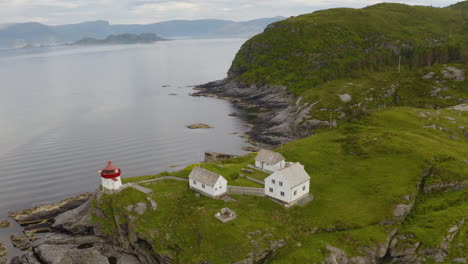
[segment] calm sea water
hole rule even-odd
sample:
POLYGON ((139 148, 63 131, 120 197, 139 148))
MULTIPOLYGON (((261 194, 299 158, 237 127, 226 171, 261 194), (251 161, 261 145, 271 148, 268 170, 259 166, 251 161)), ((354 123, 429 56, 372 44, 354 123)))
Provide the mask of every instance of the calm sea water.
POLYGON ((223 40, 178 40, 147 45, 92 47, 62 47, 9 51, 0 51, 0 216, 9 211, 58 200, 72 195, 95 190, 101 182, 97 172, 110 160, 123 170, 123 177, 152 174, 171 169, 168 165, 175 164, 179 167, 203 160, 205 151, 216 151, 237 154, 245 153, 239 148, 247 145, 239 136, 231 133, 245 131, 242 120, 227 115, 236 109, 226 101, 188 96, 193 90, 189 86, 223 78, 244 39, 223 40), (215 128, 207 130, 190 130, 184 126, 199 122, 210 124, 215 128))

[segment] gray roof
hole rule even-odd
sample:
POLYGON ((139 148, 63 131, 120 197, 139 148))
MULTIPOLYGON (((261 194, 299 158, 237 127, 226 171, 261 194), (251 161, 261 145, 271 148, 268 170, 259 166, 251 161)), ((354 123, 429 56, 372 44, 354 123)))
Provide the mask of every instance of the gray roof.
POLYGON ((290 188, 292 188, 309 180, 310 180, 310 177, 306 171, 305 172, 304 166, 297 162, 290 166, 279 170, 280 171, 276 171, 281 174, 286 182, 287 182, 290 188))
POLYGON ((192 179, 203 184, 213 187, 220 177, 222 177, 221 175, 217 174, 202 168, 198 167, 194 167, 191 172, 188 179, 192 179))
POLYGON ((284 160, 286 159, 279 153, 269 150, 265 149, 261 149, 258 153, 255 159, 257 161, 265 162, 266 163, 272 165, 284 160))

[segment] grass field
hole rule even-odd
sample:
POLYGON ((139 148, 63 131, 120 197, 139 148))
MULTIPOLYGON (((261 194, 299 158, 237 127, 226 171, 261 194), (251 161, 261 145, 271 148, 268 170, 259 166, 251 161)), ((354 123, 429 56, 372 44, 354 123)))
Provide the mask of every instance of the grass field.
MULTIPOLYGON (((468 143, 459 126, 468 127, 468 117, 466 113, 450 110, 426 110, 411 108, 397 108, 376 112, 359 121, 331 130, 323 130, 310 137, 284 144, 282 153, 288 161, 300 161, 311 176, 311 192, 315 199, 305 206, 286 209, 267 198, 233 195, 234 201, 226 202, 202 196, 197 198, 184 182, 164 180, 144 185, 154 190, 150 197, 159 204, 156 213, 149 210, 141 216, 126 212, 122 207, 146 200, 142 193, 129 188, 116 195, 106 195, 99 205, 109 215, 118 215, 121 221, 127 221, 128 213, 137 218, 135 225, 136 231, 152 242, 156 252, 172 256, 179 264, 207 260, 216 263, 225 263, 244 259, 251 251, 260 251, 268 247, 275 239, 285 239, 286 244, 271 263, 307 263, 322 260, 327 253, 325 246, 330 245, 340 248, 352 256, 361 254, 359 247, 374 245, 385 240, 391 230, 397 226, 381 225, 384 221, 393 217, 393 210, 397 204, 408 203, 403 197, 409 194, 412 199, 418 195, 418 187, 425 169, 433 167, 439 170, 426 184, 435 184, 441 182, 456 182, 468 178, 468 143), (229 207, 239 214, 236 220, 223 224, 212 216, 223 207, 229 207), (444 127, 443 131, 424 126, 433 125, 444 127)), ((414 237, 428 246, 434 245, 454 223, 466 214, 466 191, 418 196, 415 209, 401 227, 401 232, 413 233, 414 237)), ((247 180, 236 177, 240 170, 253 161, 255 153, 238 158, 215 163, 198 165, 223 175, 233 185, 251 186, 247 180)), ((109 220, 97 219, 110 233, 116 224, 109 220)), ((170 175, 186 178, 193 165, 170 175)), ((458 248, 450 254, 459 256, 465 248, 458 248)), ((467 244, 466 236, 458 236, 456 241, 467 244)))

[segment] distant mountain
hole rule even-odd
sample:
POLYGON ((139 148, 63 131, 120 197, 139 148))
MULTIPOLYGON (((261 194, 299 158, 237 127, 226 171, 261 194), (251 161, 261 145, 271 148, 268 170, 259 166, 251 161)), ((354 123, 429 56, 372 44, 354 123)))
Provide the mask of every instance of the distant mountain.
POLYGON ((146 44, 153 43, 158 41, 162 41, 167 40, 160 37, 153 33, 134 34, 130 34, 126 33, 126 34, 115 35, 111 35, 104 39, 99 39, 87 37, 75 42, 74 42, 69 45, 103 45, 124 44, 137 44, 141 43, 146 44))
POLYGON ((28 44, 39 45, 58 44, 77 41, 86 38, 103 39, 110 35, 153 33, 164 38, 203 38, 226 37, 250 37, 262 32, 269 24, 285 19, 283 17, 273 17, 241 22, 214 19, 192 20, 174 20, 148 24, 111 25, 109 22, 100 20, 73 24, 49 26, 34 22, 28 23, 6 24, 0 25, 0 47, 22 47, 28 44))

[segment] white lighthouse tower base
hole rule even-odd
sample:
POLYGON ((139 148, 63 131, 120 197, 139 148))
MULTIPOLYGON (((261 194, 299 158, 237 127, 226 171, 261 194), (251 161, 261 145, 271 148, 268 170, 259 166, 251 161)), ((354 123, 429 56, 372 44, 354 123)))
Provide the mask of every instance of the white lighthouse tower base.
POLYGON ((120 176, 118 177, 109 179, 105 178, 101 178, 102 180, 102 186, 104 189, 104 190, 108 189, 107 190, 115 191, 120 189, 122 185, 121 179, 120 176))

